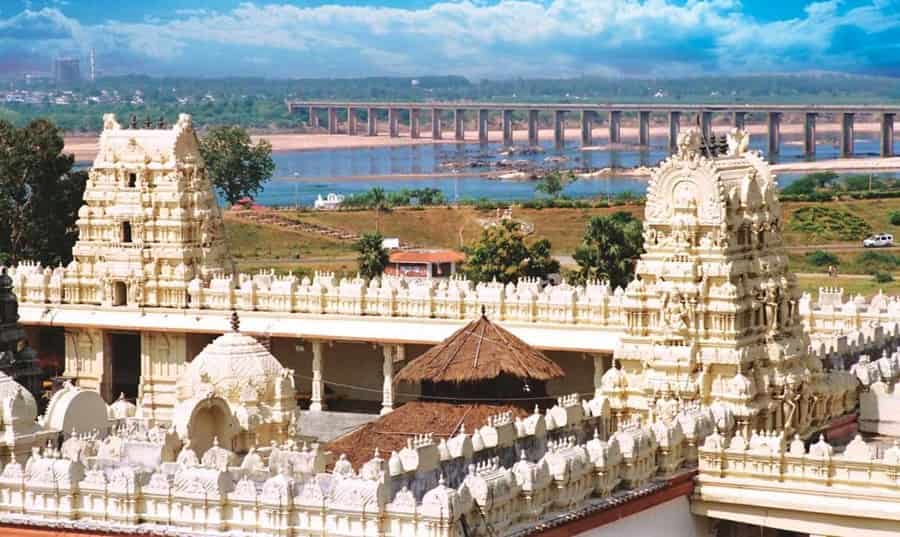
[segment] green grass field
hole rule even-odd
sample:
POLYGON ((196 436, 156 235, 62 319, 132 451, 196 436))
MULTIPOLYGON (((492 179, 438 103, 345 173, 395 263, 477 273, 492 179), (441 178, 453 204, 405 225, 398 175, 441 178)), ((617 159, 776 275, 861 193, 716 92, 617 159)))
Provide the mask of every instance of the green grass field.
MULTIPOLYGON (((355 274, 356 268, 352 243, 308 233, 301 233, 226 218, 226 229, 232 254, 243 271, 273 268, 279 272, 309 273, 316 270, 334 271, 343 274, 355 274)), ((481 211, 469 206, 420 209, 403 208, 377 214, 370 210, 331 212, 300 212, 288 214, 293 219, 352 230, 361 233, 379 228, 386 237, 398 237, 405 242, 423 247, 457 248, 479 237, 482 221, 495 217, 494 210, 481 211)), ((893 232, 900 239, 900 226, 892 226, 887 219, 891 211, 900 210, 900 199, 835 201, 827 204, 801 203, 783 203, 786 245, 793 247, 814 247, 818 245, 858 246, 860 240, 842 240, 824 237, 819 233, 796 231, 791 224, 792 213, 804 207, 821 206, 838 209, 856 217, 853 221, 863 221, 875 232, 893 232)), ((534 225, 534 238, 546 238, 551 242, 555 255, 570 255, 580 241, 584 227, 592 216, 609 214, 618 210, 625 210, 641 218, 644 206, 634 205, 616 208, 566 209, 533 209, 513 208, 514 218, 534 225)), ((873 261, 871 252, 867 262, 861 256, 866 252, 861 249, 850 251, 833 251, 838 260, 839 279, 802 277, 799 282, 805 290, 816 290, 819 286, 838 284, 853 293, 873 294, 880 288, 894 292, 900 291, 899 283, 877 284, 870 276, 849 278, 843 276, 870 274, 874 265, 880 270, 893 273, 900 281, 900 251, 896 257, 896 266, 881 256, 894 257, 893 250, 878 251, 873 261)), ((806 252, 790 251, 789 256, 792 270, 799 273, 824 273, 828 267, 813 264, 806 252)), ((841 226, 840 220, 829 225, 841 226)), ((812 219, 813 228, 819 223, 812 219)))

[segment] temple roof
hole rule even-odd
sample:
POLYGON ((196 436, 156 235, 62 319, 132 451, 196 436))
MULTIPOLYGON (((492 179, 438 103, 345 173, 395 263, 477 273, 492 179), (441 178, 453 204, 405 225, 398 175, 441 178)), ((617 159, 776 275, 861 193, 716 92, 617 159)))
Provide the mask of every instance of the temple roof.
POLYGON ((450 336, 445 340, 410 362, 396 377, 397 382, 453 382, 457 383, 488 380, 493 380, 504 374, 523 379, 548 380, 564 376, 563 370, 554 362, 509 332, 490 321, 486 316, 482 315, 479 319, 473 321, 450 336))
POLYGON ((479 404, 455 404, 438 402, 412 401, 401 406, 389 413, 329 443, 325 449, 337 455, 344 454, 354 467, 358 468, 371 459, 376 449, 386 458, 392 451, 399 451, 407 445, 407 441, 417 435, 433 435, 437 443, 441 439, 447 439, 464 431, 471 434, 486 424, 490 417, 509 412, 513 419, 525 417, 529 414, 520 407, 509 405, 479 404))

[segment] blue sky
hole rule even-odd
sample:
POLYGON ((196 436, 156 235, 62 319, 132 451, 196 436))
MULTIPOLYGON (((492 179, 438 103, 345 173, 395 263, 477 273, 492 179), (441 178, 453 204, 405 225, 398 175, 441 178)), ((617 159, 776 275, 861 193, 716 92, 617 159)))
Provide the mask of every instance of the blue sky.
POLYGON ((109 74, 142 73, 162 75, 305 77, 338 77, 384 75, 460 74, 471 78, 560 77, 584 75, 635 76, 682 76, 807 71, 834 71, 900 76, 900 0, 830 0, 815 2, 788 0, 427 0, 258 1, 224 0, 0 0, 0 74, 48 70, 53 56, 86 57, 94 47, 101 70, 109 74))

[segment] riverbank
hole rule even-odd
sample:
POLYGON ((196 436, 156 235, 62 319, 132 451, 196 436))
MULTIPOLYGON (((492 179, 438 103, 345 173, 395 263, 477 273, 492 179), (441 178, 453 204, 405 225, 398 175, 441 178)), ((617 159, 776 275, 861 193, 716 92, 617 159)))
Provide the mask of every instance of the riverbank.
MULTIPOLYGON (((442 139, 431 139, 429 129, 423 138, 411 139, 405 129, 401 128, 401 137, 391 137, 384 133, 374 136, 353 136, 344 134, 330 135, 323 133, 281 133, 253 135, 254 140, 267 139, 272 145, 273 151, 278 152, 401 146, 441 143, 455 143, 453 131, 443 130, 442 139)), ((74 154, 77 161, 93 161, 98 151, 99 135, 65 136, 65 151, 74 154)), ((817 135, 826 140, 840 133, 840 124, 831 122, 816 124, 817 135)), ((783 123, 780 128, 783 138, 803 135, 803 125, 798 123, 783 123)), ((857 134, 877 135, 880 128, 879 123, 857 123, 854 128, 857 134)), ((592 133, 595 145, 601 145, 608 137, 608 131, 605 126, 595 125, 592 133)), ((634 125, 621 125, 621 135, 625 141, 636 140, 638 136, 638 127, 634 125)), ((668 134, 668 125, 651 125, 651 138, 665 138, 668 134)), ((753 136, 766 135, 766 126, 762 124, 748 124, 745 129, 753 136)), ((580 140, 581 128, 566 128, 565 133, 566 139, 572 142, 580 140)), ((514 141, 520 145, 528 142, 528 132, 520 128, 514 131, 514 141)), ((502 142, 502 134, 497 127, 489 131, 489 142, 502 142)), ((466 131, 466 143, 478 143, 477 131, 470 129, 466 131)), ((541 129, 538 136, 543 140, 553 140, 553 129, 541 129)), ((731 128, 726 124, 718 124, 713 126, 716 132, 725 132, 731 128)))

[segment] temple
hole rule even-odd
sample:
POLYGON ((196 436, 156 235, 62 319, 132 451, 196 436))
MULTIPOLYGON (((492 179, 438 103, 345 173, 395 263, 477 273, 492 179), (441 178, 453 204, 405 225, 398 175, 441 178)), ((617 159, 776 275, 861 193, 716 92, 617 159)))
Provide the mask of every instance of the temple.
POLYGON ((900 299, 883 296, 845 300, 841 290, 823 289, 816 300, 799 292, 781 243, 782 223, 775 176, 741 130, 720 138, 684 131, 674 154, 657 168, 649 185, 644 227, 645 247, 632 282, 618 290, 603 282, 549 285, 527 279, 509 285, 391 275, 375 279, 237 273, 228 257, 224 228, 189 115, 170 128, 123 127, 108 114, 78 220, 79 236, 70 266, 51 268, 24 262, 0 278, 1 345, 28 364, 24 334, 38 352, 64 353, 62 383, 42 410, 25 374, 0 377, 0 525, 121 534, 438 537, 643 534, 748 536, 788 532, 881 537, 898 528, 897 448, 890 437, 900 435, 900 403, 894 389, 900 377, 900 299), (868 497, 869 504, 826 505, 821 496, 868 497))

